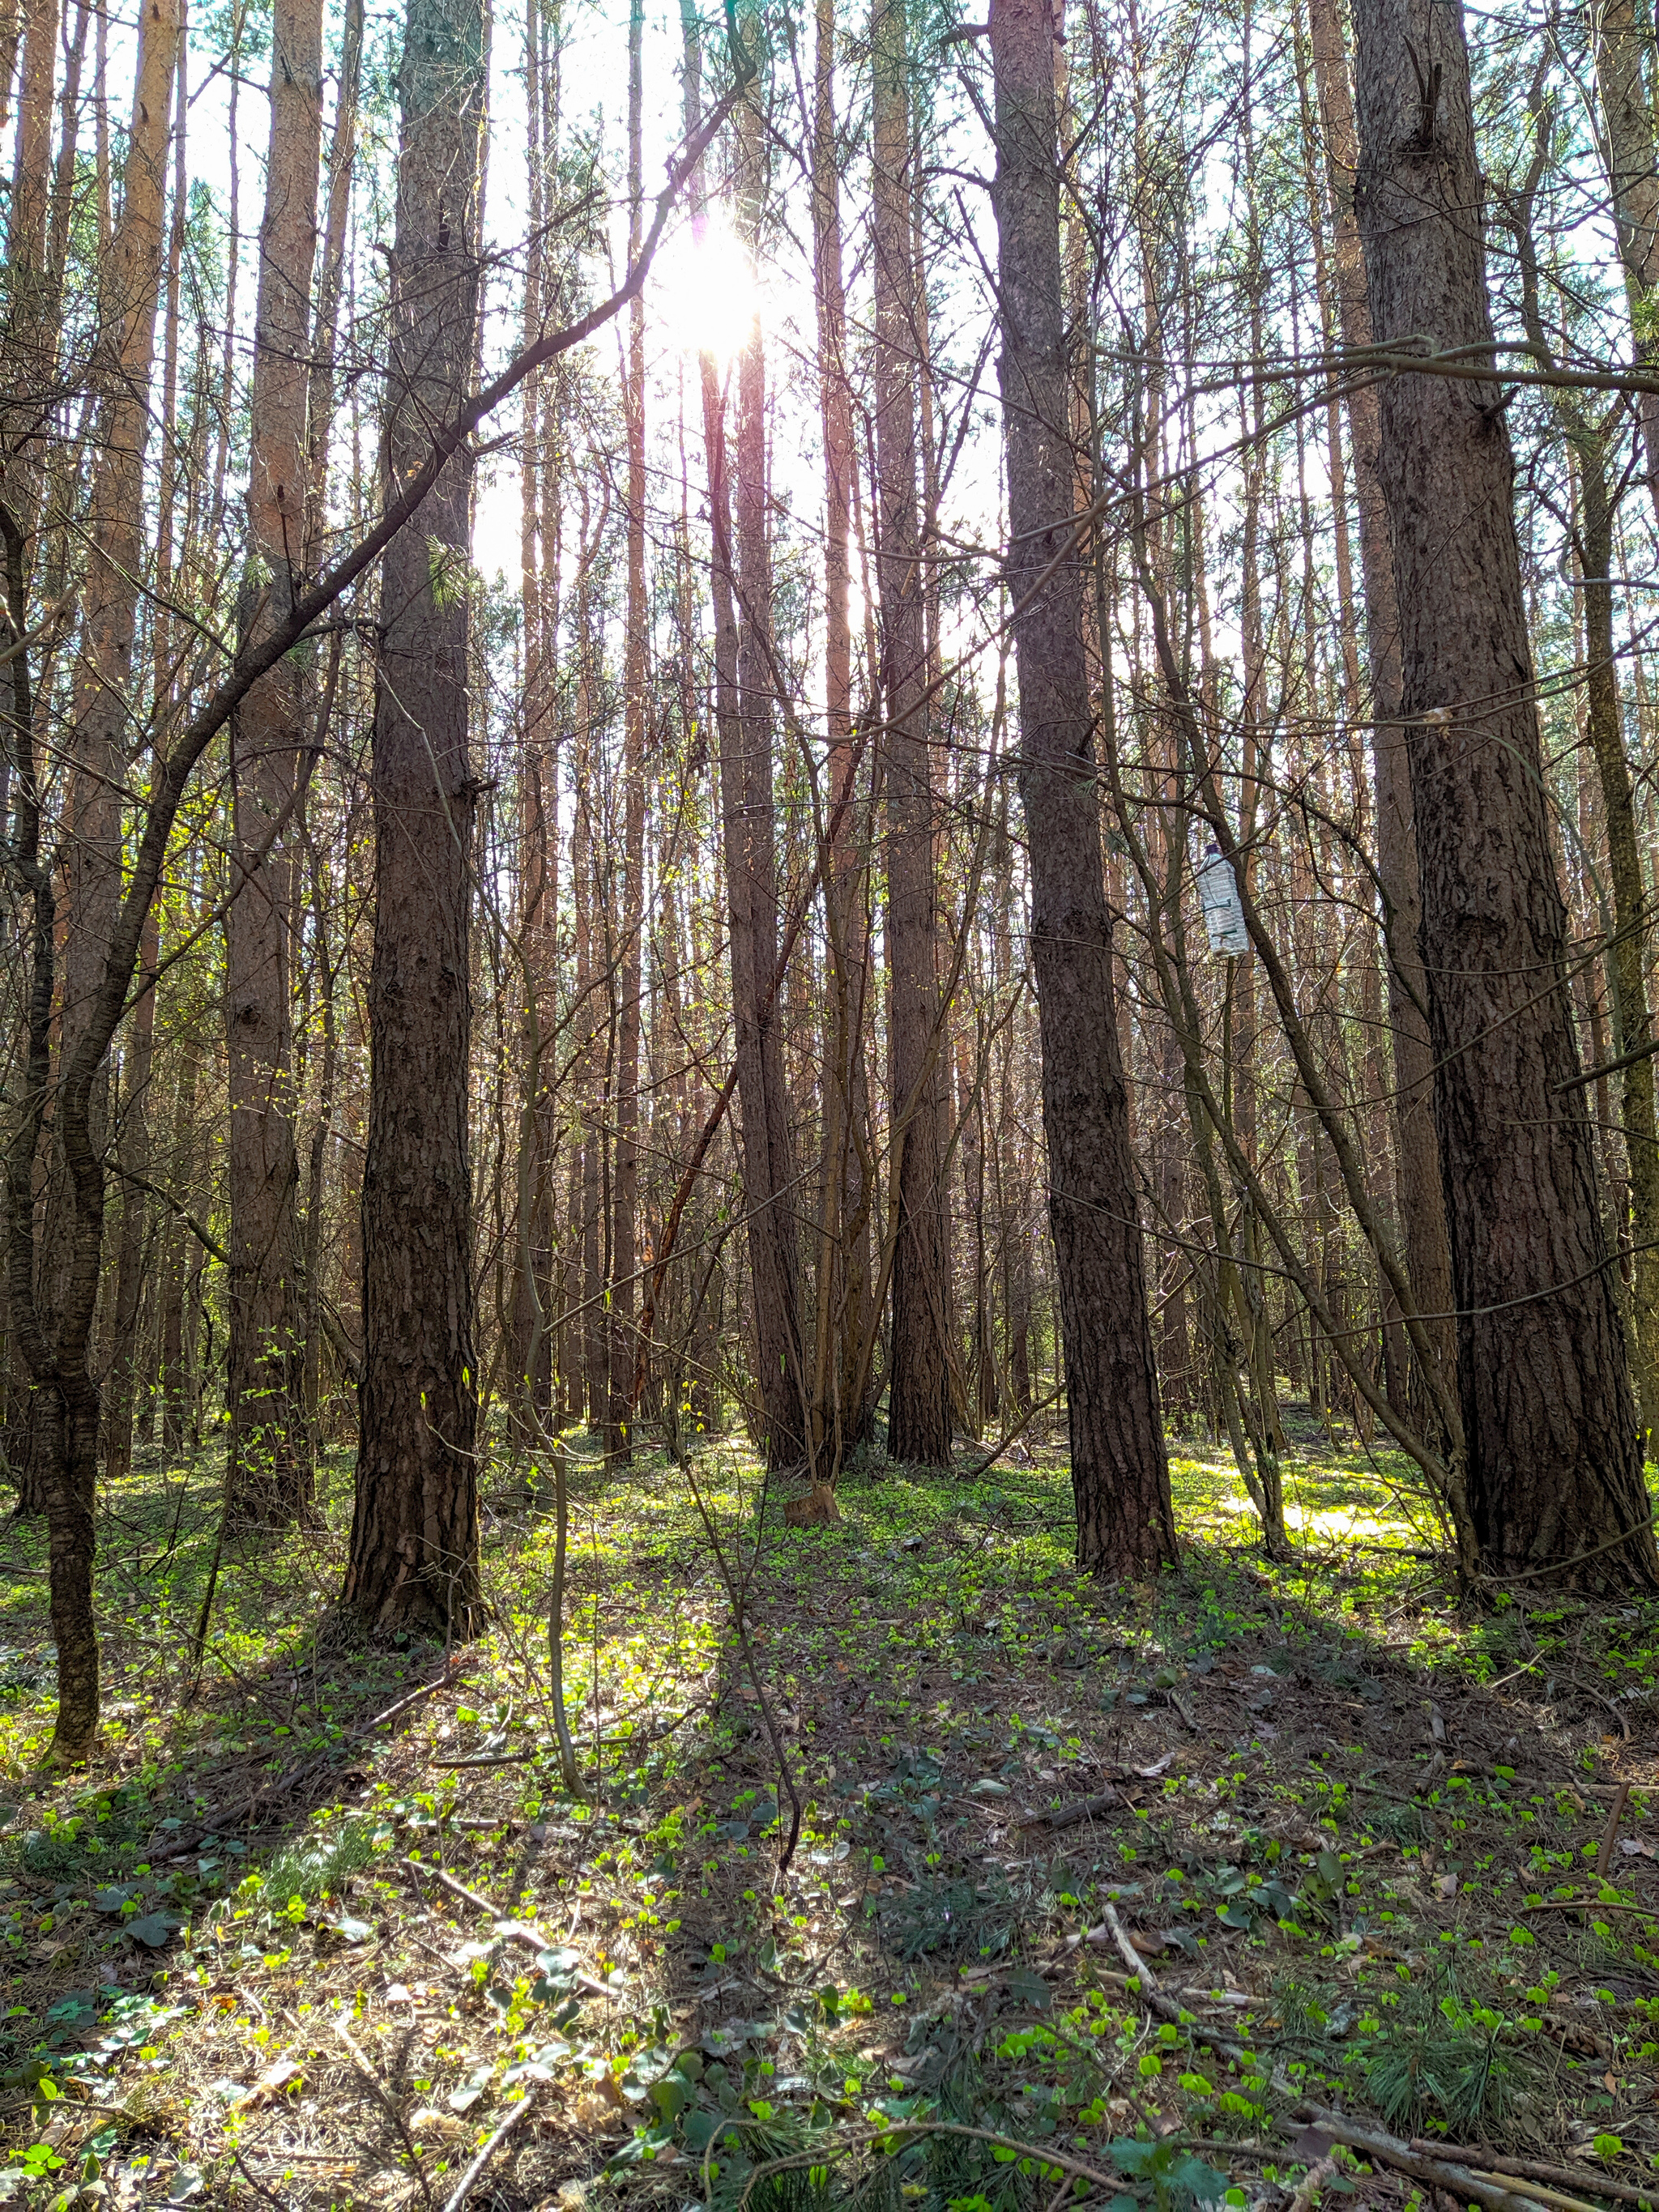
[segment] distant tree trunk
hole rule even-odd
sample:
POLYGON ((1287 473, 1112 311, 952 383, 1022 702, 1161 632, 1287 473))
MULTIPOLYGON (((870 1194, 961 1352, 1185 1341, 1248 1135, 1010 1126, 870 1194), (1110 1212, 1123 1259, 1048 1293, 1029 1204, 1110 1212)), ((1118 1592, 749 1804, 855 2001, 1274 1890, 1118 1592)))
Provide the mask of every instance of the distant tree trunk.
MULTIPOLYGON (((191 1233, 176 1216, 168 1221, 164 1240, 160 1327, 160 1395, 162 1454, 169 1467, 183 1456, 185 1446, 188 1381, 185 1352, 185 1310, 191 1233)), ((193 1181, 189 1170, 198 1138, 195 1109, 203 1057, 199 1044, 193 1036, 186 1040, 181 1051, 174 1110, 170 1167, 174 1190, 188 1196, 193 1181)))
MULTIPOLYGON (((1459 1372, 1470 1508, 1483 1565, 1494 1575, 1547 1571, 1587 1589, 1659 1586, 1614 1272, 1602 1230, 1565 973, 1565 917, 1551 849, 1513 501, 1513 459, 1498 388, 1407 374, 1382 386, 1379 472, 1390 512, 1402 638, 1401 684, 1423 890, 1422 948, 1430 985, 1437 1108, 1459 1326, 1459 1372)), ((1431 0, 1364 0, 1355 16, 1360 155, 1357 201, 1376 340, 1473 349, 1492 343, 1481 230, 1467 219, 1481 194, 1462 15, 1431 0)))
POLYGON ((313 951, 321 1011, 322 1060, 316 1095, 316 1113, 308 1152, 304 1230, 305 1328, 303 1395, 312 1455, 320 1442, 321 1352, 323 1326, 322 1252, 330 1140, 335 1119, 338 1055, 336 1006, 337 959, 331 943, 322 878, 313 848, 312 855, 313 951))
MULTIPOLYGON (((112 1352, 104 1389, 103 1443, 106 1479, 112 1483, 131 1474, 137 1374, 137 1330, 149 1213, 149 1197, 139 1182, 123 1184, 121 1228, 118 1253, 112 1352)), ((150 1167, 150 1089, 154 1060, 155 988, 146 989, 130 1017, 131 1027, 124 1057, 124 1096, 118 1141, 121 1168, 127 1175, 149 1180, 150 1167)), ((154 969, 159 946, 159 923, 155 908, 147 921, 141 955, 143 967, 154 969)))
MULTIPOLYGON (((471 534, 470 459, 453 458, 415 519, 385 554, 373 757, 376 864, 370 1011, 371 1097, 362 1200, 364 1340, 356 1495, 343 1603, 376 1626, 469 1636, 477 1626, 478 1595, 477 1413, 468 1128, 471 862, 476 789, 469 753, 467 694, 471 534)), ((394 249, 398 288, 389 373, 386 453, 393 488, 419 467, 428 451, 428 426, 453 416, 469 381, 479 295, 477 168, 485 94, 479 0, 409 0, 401 82, 402 127, 394 249)))
POLYGON ((1117 1026, 1083 640, 1080 560, 1066 550, 1073 526, 1073 484, 1060 277, 1053 13, 1046 0, 993 0, 990 24, 997 137, 996 204, 1003 345, 1001 372, 1021 743, 1020 782, 1032 879, 1030 940, 1039 1006, 1050 1220, 1055 1250, 1081 1564, 1092 1571, 1144 1576, 1179 1556, 1143 1276, 1143 1256, 1117 1026))
POLYGON ((940 1094, 945 1080, 937 971, 937 885, 933 847, 935 817, 926 696, 927 662, 918 497, 917 360, 920 340, 911 231, 912 173, 905 0, 874 0, 872 17, 875 452, 880 526, 878 561, 885 733, 882 756, 887 815, 887 942, 890 974, 891 1139, 896 1156, 897 1224, 893 1254, 888 1451, 897 1461, 948 1468, 952 1430, 947 1336, 949 1247, 939 1137, 940 1094))
MULTIPOLYGON (((305 1323, 289 980, 296 830, 290 822, 273 844, 272 832, 295 798, 306 700, 302 656, 296 652, 251 690, 232 725, 233 896, 226 920, 229 1242, 227 1510, 233 1523, 282 1525, 309 1513, 313 1487, 304 1400, 305 1323)), ((252 556, 243 577, 240 613, 244 637, 255 641, 286 619, 306 570, 310 467, 307 417, 311 292, 321 147, 322 0, 278 0, 273 15, 270 138, 255 324, 248 503, 252 556)))
MULTIPOLYGON (((550 380, 532 373, 522 386, 520 534, 523 647, 520 771, 522 791, 520 986, 523 996, 524 1027, 510 1318, 509 1413, 516 1438, 532 1451, 550 1408, 550 1378, 556 1332, 550 1326, 553 1140, 545 1058, 556 976, 557 908, 557 742, 552 679, 557 611, 559 528, 556 403, 550 380)), ((529 197, 523 304, 526 343, 538 336, 543 315, 544 56, 540 0, 525 12, 525 68, 529 197)))
MULTIPOLYGON (((30 538, 38 510, 40 435, 54 380, 58 335, 48 250, 48 222, 55 69, 59 27, 59 0, 26 0, 13 180, 6 227, 4 382, 11 402, 1 417, 0 485, 19 528, 30 538)), ((10 21, 11 38, 16 40, 15 14, 10 21)))
MULTIPOLYGON (((645 818, 645 741, 649 624, 646 565, 645 308, 642 293, 630 303, 625 392, 628 459, 627 579, 623 779, 623 872, 619 925, 611 1276, 608 1299, 608 1379, 604 1435, 607 1459, 623 1464, 632 1459, 629 1413, 637 1349, 635 1318, 640 1297, 636 1276, 645 818)), ((636 258, 643 230, 642 64, 643 0, 630 0, 629 40, 629 261, 636 258)))
POLYGON ((1578 519, 1586 649, 1586 722, 1597 769, 1608 853, 1614 941, 1608 963, 1613 1022, 1612 1057, 1623 1061, 1620 1121, 1625 1135, 1630 1200, 1627 1222, 1620 1206, 1617 1233, 1631 1243, 1632 1357, 1644 1449, 1651 1453, 1659 1437, 1659 1129, 1656 1126, 1652 1029, 1645 982, 1651 923, 1625 734, 1613 632, 1613 512, 1604 435, 1576 407, 1561 406, 1579 455, 1578 519))
POLYGON ((313 556, 323 531, 329 442, 335 414, 335 363, 337 319, 343 272, 346 229, 355 160, 365 0, 347 0, 335 111, 327 165, 328 179, 311 356, 307 429, 309 452, 307 543, 313 556))
MULTIPOLYGON (((1655 295, 1659 291, 1659 173, 1650 77, 1654 66, 1654 34, 1650 9, 1635 0, 1602 0, 1591 16, 1596 79, 1603 125, 1603 148, 1613 196, 1616 244, 1626 281, 1636 363, 1651 375, 1659 361, 1659 340, 1652 324, 1655 295)), ((1659 517, 1659 395, 1649 390, 1635 396, 1642 428, 1648 485, 1656 515, 1659 517)))
MULTIPOLYGON (((1346 401, 1354 464, 1371 702, 1371 761, 1376 801, 1377 863, 1385 899, 1389 1021, 1395 1066, 1393 1097, 1398 1204, 1413 1291, 1445 1389, 1455 1387, 1457 1338, 1445 1206, 1433 1112, 1433 1054, 1427 1018, 1428 988, 1419 948, 1421 897, 1406 731, 1398 720, 1401 690, 1401 632, 1388 508, 1379 475, 1380 394, 1374 385, 1356 381, 1346 401)), ((1327 158, 1333 221, 1337 303, 1342 342, 1352 349, 1370 346, 1373 332, 1354 199, 1358 145, 1338 0, 1310 0, 1312 54, 1327 158)), ((1424 1377, 1414 1377, 1408 1394, 1412 1418, 1425 1434, 1437 1433, 1432 1390, 1424 1377)))
POLYGON ((826 1063, 811 1455, 820 1479, 833 1480, 846 1449, 868 1431, 867 1391, 858 1388, 871 1315, 869 1100, 863 1033, 869 1011, 870 947, 866 915, 867 875, 853 794, 855 773, 849 598, 851 501, 856 459, 848 365, 837 143, 834 106, 835 0, 817 0, 811 179, 820 410, 825 471, 824 660, 831 838, 825 884, 830 992, 824 1022, 826 1063))
MULTIPOLYGON (((802 1348, 789 1131, 775 979, 778 947, 772 750, 772 704, 777 681, 771 657, 771 573, 767 501, 766 369, 763 339, 757 324, 739 358, 736 466, 729 471, 724 394, 713 356, 702 356, 701 380, 713 543, 711 584, 714 621, 715 700, 738 1097, 751 1291, 757 1404, 750 1414, 769 1467, 787 1467, 804 1454, 802 1348)), ((765 141, 753 86, 737 113, 739 228, 750 250, 756 251, 764 188, 765 141)), ((688 0, 683 0, 688 127, 694 127, 700 99, 696 27, 688 0)), ((700 178, 691 191, 694 223, 704 220, 700 178)), ((757 19, 744 13, 744 36, 755 40, 757 19)))

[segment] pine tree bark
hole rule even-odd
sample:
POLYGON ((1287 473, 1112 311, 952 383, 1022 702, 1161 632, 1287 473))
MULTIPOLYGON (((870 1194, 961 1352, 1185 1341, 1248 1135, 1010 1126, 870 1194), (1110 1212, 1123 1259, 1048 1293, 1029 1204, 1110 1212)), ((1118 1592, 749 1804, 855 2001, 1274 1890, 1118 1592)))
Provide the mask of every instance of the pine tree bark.
POLYGON ((809 1457, 819 1480, 834 1480, 846 1449, 868 1431, 867 1390, 860 1395, 858 1382, 871 1316, 869 1099, 862 1031, 871 993, 866 876, 856 816, 849 586, 851 495, 856 460, 846 349, 846 317, 834 94, 835 0, 817 0, 811 178, 820 415, 825 473, 824 575, 824 661, 831 842, 824 874, 830 991, 825 1018, 826 1086, 823 1109, 814 1369, 809 1457))
MULTIPOLYGON (((371 1094, 362 1200, 364 1346, 356 1495, 343 1602, 375 1627, 469 1636, 478 1608, 477 1422, 468 1115, 471 863, 476 787, 469 753, 470 462, 465 452, 450 459, 414 520, 385 554, 373 748, 376 902, 369 991, 371 1094)), ((386 451, 393 493, 426 459, 428 426, 453 416, 469 382, 480 295, 478 162, 485 90, 479 0, 409 0, 401 80, 402 125, 394 249, 397 286, 388 376, 386 451)))
MULTIPOLYGON (((1549 398, 1573 464, 1573 529, 1580 571, 1585 726, 1595 767, 1613 902, 1611 941, 1605 962, 1612 1021, 1611 1056, 1622 1065, 1620 1119, 1629 1179, 1609 1174, 1604 1185, 1613 1243, 1630 1250, 1630 1347, 1643 1452, 1650 1452, 1659 1424, 1659 1139, 1646 975, 1652 925, 1626 742, 1613 629, 1616 506, 1608 447, 1623 411, 1620 402, 1586 404, 1586 396, 1558 387, 1549 398)), ((1557 367, 1544 317, 1534 228, 1537 194, 1552 165, 1553 118, 1536 78, 1528 95, 1534 138, 1533 156, 1519 188, 1506 197, 1506 221, 1514 235, 1522 324, 1540 368, 1557 367)), ((1606 1145, 1613 1131, 1600 1100, 1595 1117, 1606 1145)))
MULTIPOLYGON (((1421 947, 1429 981, 1437 1108, 1459 1332, 1459 1372, 1470 1508, 1483 1565, 1493 1575, 1546 1573, 1588 1589, 1659 1587, 1613 1266, 1601 1227, 1591 1133, 1584 1113, 1566 975, 1565 914, 1552 856, 1513 501, 1513 458, 1498 387, 1405 374, 1382 387, 1379 472, 1390 515, 1401 633, 1401 689, 1423 893, 1421 947)), ((1429 0, 1364 0, 1356 11, 1356 84, 1360 149, 1356 199, 1376 340, 1474 349, 1492 343, 1482 235, 1466 214, 1482 198, 1462 15, 1429 0)))
MULTIPOLYGON (((33 1175, 46 1120, 55 967, 53 888, 40 850, 40 790, 32 732, 21 731, 17 860, 33 908, 27 1069, 8 1161, 10 1302, 34 1385, 34 1466, 43 1487, 49 1527, 51 1617, 58 1657, 58 1705, 52 1753, 58 1761, 83 1759, 97 1735, 100 1674, 93 1604, 96 1462, 100 1405, 89 1358, 102 1260, 108 1034, 98 1009, 122 886, 121 795, 126 764, 138 583, 143 559, 143 458, 149 428, 147 403, 162 262, 166 155, 180 29, 178 0, 147 0, 140 18, 137 77, 120 217, 100 272, 99 334, 94 370, 100 400, 81 643, 74 681, 70 776, 70 831, 53 1130, 57 1149, 45 1210, 45 1258, 35 1264, 33 1175)), ((26 603, 25 536, 8 508, 13 619, 26 603)))
MULTIPOLYGON (((296 651, 252 688, 232 721, 233 896, 226 918, 226 1008, 229 1117, 227 1157, 229 1233, 227 1510, 232 1524, 281 1526, 308 1514, 313 1493, 304 1400, 305 1321, 289 979, 296 830, 271 835, 294 803, 306 702, 304 656, 296 651)), ((252 555, 242 580, 241 630, 252 641, 286 620, 307 565, 309 341, 321 136, 322 0, 278 0, 273 15, 270 137, 255 322, 248 501, 252 555)))
MULTIPOLYGON (((1659 286, 1659 159, 1649 76, 1654 65, 1654 33, 1649 13, 1634 0, 1601 0, 1591 20, 1596 82, 1603 123, 1602 144, 1612 192, 1616 244, 1626 281, 1635 363, 1651 374, 1659 360, 1659 343, 1652 325, 1654 295, 1659 286)), ((1650 496, 1659 517, 1659 394, 1648 390, 1637 395, 1650 496)))
MULTIPOLYGON (((766 364, 763 337, 757 323, 738 357, 736 456, 727 447, 725 395, 713 356, 701 356, 701 382, 712 532, 711 591, 714 623, 715 702, 738 1101, 751 1292, 756 1395, 749 1421, 770 1468, 797 1463, 805 1455, 802 1347, 789 1130, 775 978, 779 945, 772 747, 774 691, 770 542, 767 508, 766 364)), ((765 139, 754 85, 735 113, 739 231, 751 251, 757 246, 764 189, 765 139)), ((695 127, 700 95, 697 36, 689 0, 683 0, 688 128, 695 127)), ((702 177, 692 180, 693 224, 705 221, 702 177)), ((758 29, 752 13, 744 12, 742 34, 753 48, 758 29)))
MULTIPOLYGON (((1399 721, 1401 632, 1387 502, 1378 475, 1381 398, 1374 385, 1356 381, 1346 399, 1354 471, 1371 699, 1371 761, 1376 805, 1377 867, 1385 900, 1389 1018, 1395 1065, 1393 1109, 1399 1212, 1413 1292, 1444 1388, 1455 1389, 1456 1340, 1449 1247, 1433 1109, 1432 1054, 1427 1014, 1429 994, 1419 948, 1421 897, 1406 732, 1399 721)), ((1357 349, 1370 345, 1373 333, 1353 194, 1358 151, 1338 0, 1310 0, 1311 47, 1327 159, 1339 324, 1344 345, 1357 349)), ((1413 1420, 1428 1436, 1437 1432, 1431 1387, 1419 1378, 1409 1391, 1413 1420)))
POLYGON ((1002 392, 1020 730, 1020 779, 1031 880, 1030 942, 1039 1008, 1050 1225, 1054 1243, 1081 1565, 1095 1571, 1146 1576, 1178 1556, 1146 1292, 1125 1081, 1119 1045, 1083 635, 1080 558, 1073 545, 1073 485, 1060 256, 1054 16, 1047 0, 993 0, 989 28, 994 76, 1002 392))
MULTIPOLYGON (((143 1185, 150 1170, 149 1125, 153 1065, 155 990, 145 989, 130 1017, 131 1029, 122 1055, 124 1097, 118 1139, 121 1168, 125 1174, 143 1180, 124 1182, 111 1356, 103 1389, 102 1431, 106 1479, 112 1484, 131 1474, 137 1379, 137 1332, 149 1216, 149 1198, 143 1185)), ((141 963, 153 971, 159 951, 159 920, 152 909, 142 943, 141 963)))
MULTIPOLYGON (((604 1434, 607 1460, 623 1465, 632 1459, 629 1416, 637 1346, 635 1317, 640 1299, 636 1266, 645 842, 645 741, 649 629, 646 562, 645 309, 642 294, 630 306, 624 395, 628 458, 627 579, 623 779, 623 861, 618 961, 614 1152, 611 1195, 611 1278, 607 1301, 608 1379, 604 1434)), ((643 0, 630 0, 629 41, 629 261, 639 252, 643 216, 642 128, 643 0)))
POLYGON ((938 911, 933 843, 935 820, 927 701, 927 662, 918 485, 917 379, 920 338, 911 232, 912 188, 906 0, 873 0, 871 28, 873 180, 874 402, 883 695, 886 720, 881 755, 887 815, 887 944, 890 975, 890 1140, 896 1154, 897 1223, 892 1264, 888 1449, 894 1460, 922 1466, 949 1467, 951 1429, 947 1331, 949 1249, 939 1132, 945 1073, 937 967, 938 911))

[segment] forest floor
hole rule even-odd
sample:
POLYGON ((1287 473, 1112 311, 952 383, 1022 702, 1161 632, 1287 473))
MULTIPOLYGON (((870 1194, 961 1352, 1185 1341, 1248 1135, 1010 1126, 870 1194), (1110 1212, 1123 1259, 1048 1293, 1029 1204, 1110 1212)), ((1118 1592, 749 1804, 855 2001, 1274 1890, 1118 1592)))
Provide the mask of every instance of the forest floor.
POLYGON ((1103 1587, 1074 1569, 1069 1480, 1057 1445, 950 1479, 879 1466, 846 1482, 839 1526, 793 1529, 734 1446, 710 1445, 689 1478, 659 1462, 573 1475, 565 1690, 586 1798, 561 1789, 545 1658, 552 1527, 517 1482, 497 1484, 484 1516, 490 1632, 462 1650, 368 1648, 334 1621, 349 1471, 334 1465, 325 1531, 223 1556, 201 1670, 190 1663, 218 1528, 218 1465, 142 1468, 107 1501, 99 1574, 107 1659, 106 1749, 91 1771, 43 1778, 52 1704, 41 1531, 12 1523, 0 1546, 0 1927, 9 1984, 0 2032, 1 2192, 28 2203, 606 2208, 809 2212, 838 2200, 933 2212, 1275 2207, 1340 2191, 1376 2207, 1459 2202, 1297 2118, 1302 2100, 1376 2130, 1501 2149, 1567 2173, 1510 2206, 1659 2200, 1659 1606, 1605 1612, 1534 1593, 1461 1616, 1401 1468, 1304 1428, 1287 1478, 1296 1563, 1269 1566, 1227 1455, 1179 1445, 1174 1469, 1186 1563, 1151 1587, 1103 1587))

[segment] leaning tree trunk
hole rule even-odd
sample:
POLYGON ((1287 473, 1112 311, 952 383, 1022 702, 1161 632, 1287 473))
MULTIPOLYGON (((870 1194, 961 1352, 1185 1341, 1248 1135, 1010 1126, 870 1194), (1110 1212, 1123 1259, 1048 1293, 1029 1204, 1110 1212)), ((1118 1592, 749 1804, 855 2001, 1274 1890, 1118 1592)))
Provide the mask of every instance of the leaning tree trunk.
MULTIPOLYGON (((477 1624, 479 1563, 475 1444, 477 1420, 468 1121, 470 868, 476 788, 468 749, 468 606, 471 534, 469 458, 450 459, 416 517, 386 553, 373 748, 376 901, 369 993, 371 1095, 362 1198, 364 1344, 356 1495, 343 1602, 374 1626, 466 1636, 477 1624)), ((395 242, 398 289, 388 375, 387 451, 393 496, 427 456, 429 426, 454 416, 469 381, 480 291, 477 165, 485 100, 479 0, 409 0, 402 78, 402 132, 395 242)))
MULTIPOLYGON (((289 980, 295 833, 283 820, 294 806, 305 701, 301 654, 292 654, 250 690, 232 724, 233 894, 226 921, 229 1239, 227 1510, 234 1523, 283 1525, 309 1512, 313 1489, 304 1394, 305 1337, 289 980)), ((252 640, 285 621, 304 574, 310 470, 307 421, 311 284, 320 155, 321 0, 277 0, 272 24, 271 114, 255 329, 248 503, 252 554, 243 578, 242 630, 252 640)))
POLYGON ((1176 1559, 1177 1545, 1145 1287, 1126 1086, 1119 1046, 1083 635, 1080 564, 1073 544, 1073 479, 1060 272, 1053 14, 1047 0, 992 0, 990 33, 994 75, 1002 391, 1021 745, 1020 784, 1031 872, 1030 942, 1038 1000, 1051 1228, 1055 1250, 1081 1564, 1097 1571, 1141 1576, 1176 1559))
POLYGON ((878 567, 881 609, 888 872, 886 930, 890 982, 891 1141, 896 1155, 897 1220, 893 1249, 888 1450, 898 1461, 949 1468, 951 1414, 947 1330, 949 1250, 939 1132, 945 1073, 937 966, 938 914, 918 488, 916 387, 919 326, 911 230, 911 172, 906 0, 874 0, 872 17, 875 437, 880 526, 878 567))
MULTIPOLYGON (((122 809, 143 534, 143 456, 149 426, 146 405, 162 264, 166 149, 180 27, 177 0, 148 0, 141 13, 137 72, 119 219, 101 272, 97 459, 93 482, 81 647, 75 680, 70 782, 71 819, 56 1091, 49 1109, 55 923, 50 860, 40 853, 41 793, 32 729, 21 728, 16 865, 32 900, 27 1060, 8 1158, 9 1297, 35 1389, 34 1448, 49 1520, 51 1615, 59 1683, 52 1754, 62 1760, 84 1757, 96 1735, 100 1690, 93 1589, 99 1391, 89 1365, 91 1332, 101 1276, 108 1046, 120 1004, 110 1005, 110 963, 122 890, 122 809), (59 1156, 49 1180, 43 1263, 33 1255, 33 1188, 52 1109, 59 1156)), ((6 510, 14 620, 25 592, 22 533, 6 510)))
MULTIPOLYGON (((1566 916, 1553 862, 1513 501, 1513 459, 1499 387, 1422 374, 1394 376, 1382 388, 1379 470, 1391 518, 1401 633, 1401 691, 1422 878, 1422 951, 1430 984, 1437 1107, 1459 1327, 1459 1374, 1472 1518, 1485 1567, 1495 1575, 1548 1571, 1589 1588, 1659 1585, 1614 1272, 1602 1231, 1591 1133, 1585 1117, 1566 974, 1566 916)), ((1467 51, 1459 13, 1432 0, 1363 0, 1355 13, 1360 156, 1356 196, 1377 343, 1428 342, 1438 349, 1477 349, 1492 342, 1481 234, 1467 213, 1482 202, 1467 51)))

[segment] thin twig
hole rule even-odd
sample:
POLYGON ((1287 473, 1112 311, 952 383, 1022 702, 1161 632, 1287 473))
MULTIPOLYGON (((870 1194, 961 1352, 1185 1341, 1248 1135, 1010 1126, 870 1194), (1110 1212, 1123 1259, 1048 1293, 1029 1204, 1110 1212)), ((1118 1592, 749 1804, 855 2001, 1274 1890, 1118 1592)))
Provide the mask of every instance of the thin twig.
MULTIPOLYGON (((556 1940, 530 1922, 504 1917, 488 1899, 466 1887, 445 1869, 434 1866, 417 1866, 414 1861, 401 1861, 404 1870, 418 1882, 422 1876, 429 1878, 495 1922, 495 1935, 501 1941, 514 1942, 539 1954, 563 1948, 556 1940)), ((577 1986, 592 1995, 614 2001, 617 1993, 602 1980, 581 1969, 572 1969, 572 1978, 577 1986)))
POLYGON ((462 2212, 468 2196, 498 2150, 529 2115, 538 2101, 542 2085, 533 2082, 526 2095, 512 2107, 505 2118, 483 2143, 462 2175, 457 2186, 446 2203, 443 2212, 462 2212))
POLYGON ((422 2197, 428 2205, 435 2205, 416 2144, 398 2104, 380 2080, 372 2064, 349 2033, 338 2014, 332 2019, 335 2031, 359 2074, 392 2122, 401 2140, 422 2197))
POLYGON ((1610 1808, 1597 1856, 1595 1870, 1598 1877, 1605 1876, 1610 1865, 1620 1826, 1630 1792, 1631 1784, 1627 1779, 1619 1784, 1618 1792, 1610 1808))

